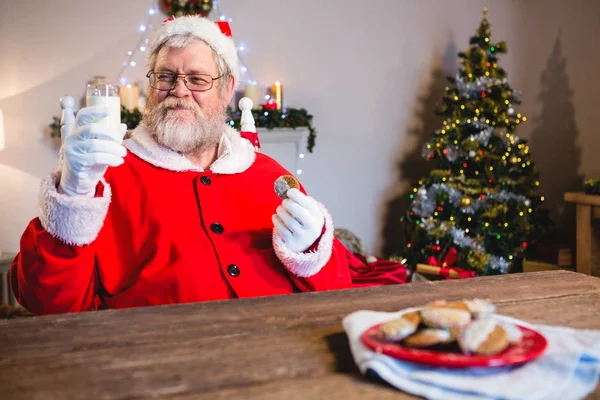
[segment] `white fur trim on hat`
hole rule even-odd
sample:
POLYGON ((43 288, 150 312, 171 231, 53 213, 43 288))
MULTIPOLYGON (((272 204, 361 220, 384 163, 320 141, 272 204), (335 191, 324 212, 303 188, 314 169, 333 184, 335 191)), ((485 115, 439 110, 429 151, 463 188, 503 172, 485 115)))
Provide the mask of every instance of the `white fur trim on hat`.
POLYGON ((60 180, 61 173, 59 171, 48 176, 42 183, 39 198, 39 217, 42 225, 48 233, 69 245, 83 246, 92 243, 97 237, 104 223, 108 210, 111 198, 111 190, 109 185, 102 179, 104 187, 103 196, 91 198, 80 196, 70 196, 58 193, 56 185, 60 180))
POLYGON ((236 45, 232 39, 221 32, 220 28, 213 22, 205 18, 197 16, 181 16, 183 17, 174 18, 163 23, 154 34, 150 41, 147 54, 147 61, 168 38, 175 35, 193 35, 204 41, 222 58, 229 67, 237 84, 239 81, 239 62, 236 45))
POLYGON ((298 253, 289 248, 280 236, 273 231, 273 236, 272 240, 275 253, 287 270, 299 277, 308 278, 318 273, 329 261, 332 254, 334 233, 333 221, 328 211, 321 203, 317 203, 321 211, 325 217, 325 231, 319 240, 317 250, 304 253, 298 253))

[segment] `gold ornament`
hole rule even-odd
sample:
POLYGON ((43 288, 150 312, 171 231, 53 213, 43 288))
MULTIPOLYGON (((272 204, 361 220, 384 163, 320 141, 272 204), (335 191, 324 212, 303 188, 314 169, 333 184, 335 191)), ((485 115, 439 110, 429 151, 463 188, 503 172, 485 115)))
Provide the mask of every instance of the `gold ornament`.
POLYGON ((461 199, 461 206, 464 208, 471 206, 472 200, 470 197, 466 196, 461 199))

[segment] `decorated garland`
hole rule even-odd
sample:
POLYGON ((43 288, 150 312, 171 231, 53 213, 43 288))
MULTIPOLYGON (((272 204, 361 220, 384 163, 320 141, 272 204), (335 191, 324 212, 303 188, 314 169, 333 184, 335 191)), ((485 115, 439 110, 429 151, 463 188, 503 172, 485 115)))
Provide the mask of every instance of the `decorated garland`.
MULTIPOLYGON (((256 127, 261 128, 266 128, 270 130, 276 128, 288 128, 307 127, 309 131, 307 142, 307 150, 312 153, 315 145, 316 131, 311 122, 313 117, 304 109, 297 109, 289 108, 282 110, 266 109, 264 105, 260 109, 252 111, 256 127)), ((240 129, 241 111, 232 112, 229 108, 230 122, 235 129, 240 129)))
MULTIPOLYGON (((268 109, 263 106, 261 109, 252 111, 256 127, 261 128, 266 128, 270 130, 276 128, 290 128, 307 127, 309 131, 307 142, 307 150, 312 153, 315 145, 316 134, 316 130, 312 125, 312 116, 304 109, 297 109, 289 108, 282 111, 278 110, 268 109)), ((137 109, 129 110, 122 105, 121 112, 121 121, 126 124, 129 130, 135 129, 142 119, 142 113, 137 109)), ((238 111, 234 112, 229 107, 228 112, 230 118, 230 125, 239 130, 240 126, 241 112, 238 111)), ((49 126, 52 138, 60 138, 60 118, 55 116, 52 123, 49 126)))

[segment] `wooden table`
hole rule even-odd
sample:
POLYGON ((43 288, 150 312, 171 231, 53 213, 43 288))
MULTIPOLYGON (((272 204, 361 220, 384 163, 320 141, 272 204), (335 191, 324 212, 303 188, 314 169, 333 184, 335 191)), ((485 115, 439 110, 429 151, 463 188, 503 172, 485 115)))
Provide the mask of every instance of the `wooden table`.
POLYGON ((576 203, 576 271, 590 275, 592 274, 592 245, 593 241, 598 239, 593 237, 592 224, 592 218, 596 219, 600 219, 600 195, 588 195, 582 192, 568 192, 563 195, 566 202, 576 203))
POLYGON ((487 297, 497 304, 499 312, 535 323, 562 325, 577 328, 600 329, 600 279, 568 271, 553 271, 451 281, 442 281, 350 290, 237 300, 5 320, 0 321, 0 399, 135 399, 150 398, 173 399, 349 399, 407 399, 412 397, 381 382, 360 376, 353 362, 346 337, 340 322, 345 315, 359 309, 392 311, 442 298, 487 297))

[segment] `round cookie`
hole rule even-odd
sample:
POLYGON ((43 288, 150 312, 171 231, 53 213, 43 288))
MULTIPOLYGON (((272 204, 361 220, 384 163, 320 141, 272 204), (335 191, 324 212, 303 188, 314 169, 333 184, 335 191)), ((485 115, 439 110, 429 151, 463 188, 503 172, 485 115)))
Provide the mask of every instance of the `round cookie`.
POLYGON ((515 344, 520 342, 523 337, 523 333, 516 325, 506 322, 501 321, 497 323, 499 323, 501 327, 505 330, 508 337, 508 339, 511 344, 515 344))
POLYGON ((276 193, 280 198, 285 199, 287 198, 287 190, 294 188, 299 189, 300 185, 296 178, 290 175, 283 175, 276 179, 274 185, 274 189, 276 193))
POLYGON ((507 348, 510 344, 508 336, 505 330, 501 326, 491 319, 481 319, 473 322, 462 331, 458 337, 459 344, 463 352, 467 354, 488 355, 493 355, 499 353, 507 348))
POLYGON ((467 300, 463 300, 463 302, 471 313, 473 318, 475 319, 485 315, 492 314, 497 310, 494 304, 488 301, 476 298, 476 299, 467 300))
POLYGON ((425 307, 420 312, 422 322, 429 327, 433 328, 455 330, 460 330, 471 322, 471 313, 465 309, 457 308, 453 306, 449 307, 447 303, 444 305, 438 305, 425 307))
POLYGON ((381 325, 380 330, 381 334, 388 340, 393 341, 399 341, 414 333, 417 329, 420 323, 420 314, 415 310, 414 312, 405 313, 399 318, 387 322, 381 325))
POLYGON ((421 348, 434 346, 440 344, 446 344, 451 342, 455 339, 453 335, 447 330, 443 329, 425 328, 407 337, 403 340, 403 344, 409 347, 421 348))

